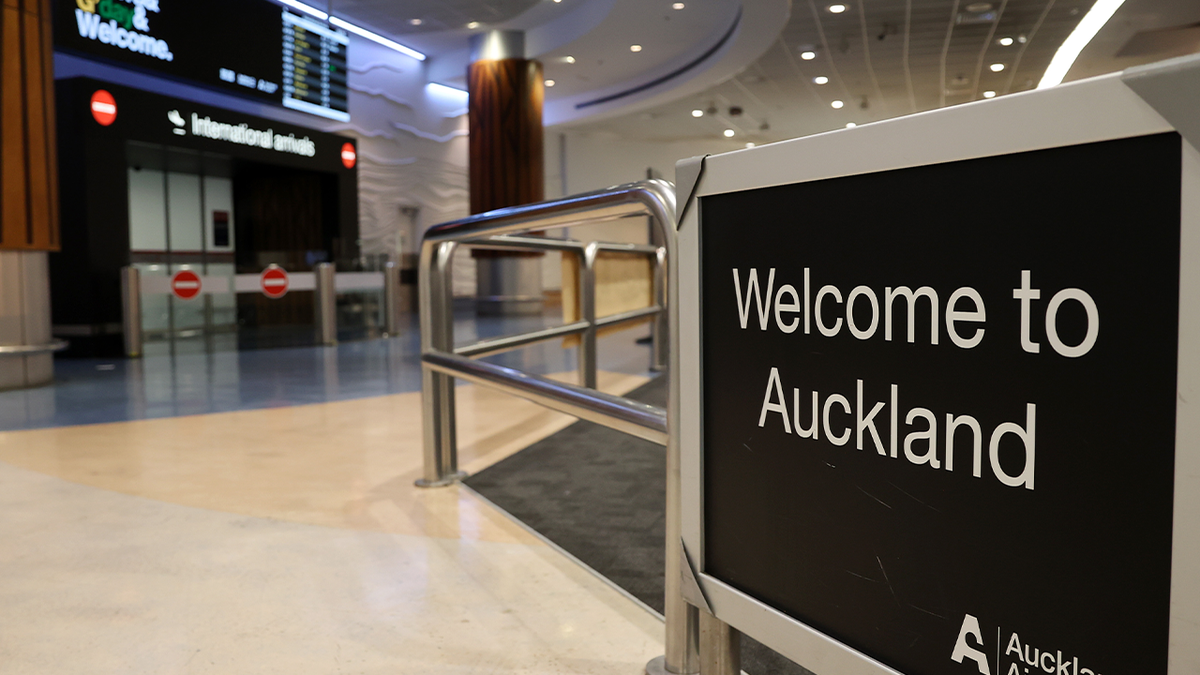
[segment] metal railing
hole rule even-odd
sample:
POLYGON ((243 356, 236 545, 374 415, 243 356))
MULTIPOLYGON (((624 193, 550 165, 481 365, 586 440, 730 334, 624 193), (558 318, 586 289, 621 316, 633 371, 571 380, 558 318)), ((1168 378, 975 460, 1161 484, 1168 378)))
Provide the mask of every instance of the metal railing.
POLYGON ((424 477, 416 482, 424 488, 451 484, 465 475, 457 469, 454 377, 485 385, 567 414, 667 446, 666 499, 665 654, 646 665, 647 673, 695 673, 698 669, 698 613, 681 595, 681 516, 678 429, 678 357, 675 303, 678 291, 674 279, 676 201, 673 186, 663 181, 644 181, 550 201, 496 210, 433 227, 426 232, 421 248, 419 276, 424 452, 424 477), (458 246, 573 252, 580 257, 580 320, 559 326, 454 348, 453 325, 452 258, 458 246), (596 333, 600 327, 653 316, 654 365, 667 368, 668 410, 596 391, 596 333), (595 260, 602 250, 648 255, 655 261, 653 306, 597 319, 595 293, 595 260), (475 358, 569 335, 579 335, 579 386, 480 361, 475 358), (518 236, 523 233, 637 216, 649 216, 660 235, 661 246, 591 243, 518 236))

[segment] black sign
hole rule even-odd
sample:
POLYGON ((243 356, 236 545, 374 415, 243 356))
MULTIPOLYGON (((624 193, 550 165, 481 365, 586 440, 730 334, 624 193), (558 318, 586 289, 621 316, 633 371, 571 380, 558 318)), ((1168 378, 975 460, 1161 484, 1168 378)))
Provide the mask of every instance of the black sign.
POLYGON ((349 40, 345 32, 286 10, 266 0, 206 0, 197 3, 184 0, 55 0, 55 47, 106 59, 338 120, 348 121, 346 48, 349 40))
POLYGON ((704 572, 908 675, 1144 675, 1167 673, 1179 297, 1181 140, 1172 133, 701 197, 702 287, 704 572))
POLYGON ((58 110, 60 121, 60 135, 68 142, 81 129, 87 137, 140 141, 200 150, 261 162, 354 176, 358 174, 343 161, 343 152, 356 153, 354 140, 343 136, 134 89, 88 78, 72 78, 57 81, 58 110), (101 124, 96 116, 97 98, 107 103, 103 118, 108 124, 101 124), (98 97, 97 92, 107 93, 98 97))

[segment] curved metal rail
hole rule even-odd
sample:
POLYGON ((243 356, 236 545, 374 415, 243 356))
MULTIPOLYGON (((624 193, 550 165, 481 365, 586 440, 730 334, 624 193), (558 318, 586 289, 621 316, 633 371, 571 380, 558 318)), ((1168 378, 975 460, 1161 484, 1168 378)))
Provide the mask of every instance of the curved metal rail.
POLYGON ((667 457, 666 495, 665 655, 650 662, 646 672, 697 673, 698 613, 680 595, 680 469, 678 435, 678 371, 676 285, 668 282, 668 272, 674 277, 676 202, 673 185, 657 180, 632 183, 551 201, 496 210, 429 228, 422 241, 419 270, 424 460, 424 477, 416 483, 424 488, 451 484, 463 476, 457 469, 454 381, 457 377, 495 388, 574 416, 666 445, 667 457), (451 265, 457 246, 572 252, 581 257, 580 290, 581 320, 565 325, 454 348, 451 265), (655 364, 666 365, 669 389, 667 410, 596 391, 596 332, 599 327, 640 319, 654 315, 655 364), (651 256, 655 264, 654 306, 598 319, 595 315, 594 262, 600 251, 616 251, 651 256), (573 334, 580 335, 580 387, 471 359, 573 334), (589 243, 529 237, 520 234, 636 216, 649 216, 661 236, 662 246, 589 243))

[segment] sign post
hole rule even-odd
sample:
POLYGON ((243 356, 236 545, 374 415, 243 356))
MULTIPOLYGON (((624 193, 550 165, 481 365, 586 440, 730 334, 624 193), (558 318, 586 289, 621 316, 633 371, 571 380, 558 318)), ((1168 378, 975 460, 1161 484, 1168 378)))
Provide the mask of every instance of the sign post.
POLYGON ((1188 400, 1200 390, 1200 127, 1187 115, 1186 98, 1200 95, 1200 58, 1165 67, 1154 66, 1027 94, 681 163, 680 197, 690 194, 680 226, 681 426, 685 558, 697 583, 688 600, 815 672, 922 675, 1109 675, 1115 673, 1182 675, 1200 667, 1200 418, 1188 400), (966 213, 947 204, 947 195, 977 194, 980 185, 1010 201, 966 213))

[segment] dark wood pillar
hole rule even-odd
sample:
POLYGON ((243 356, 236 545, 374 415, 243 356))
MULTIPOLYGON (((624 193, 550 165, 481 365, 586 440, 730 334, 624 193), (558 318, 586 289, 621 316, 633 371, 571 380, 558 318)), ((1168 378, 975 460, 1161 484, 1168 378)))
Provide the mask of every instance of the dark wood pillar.
MULTIPOLYGON (((472 214, 509 206, 538 202, 544 199, 544 136, 542 120, 544 85, 542 66, 539 62, 525 58, 523 34, 517 31, 494 31, 472 37, 472 60, 468 68, 469 111, 470 209, 472 214)), ((477 300, 480 314, 534 314, 542 312, 541 253, 473 250, 472 254, 477 260, 477 300)))
POLYGON ((0 250, 57 250, 59 246, 58 204, 52 61, 51 12, 49 0, 0 0, 0 250))
POLYGON ((497 60, 481 60, 470 64, 468 74, 469 88, 470 166, 470 209, 473 214, 504 207, 536 202, 544 200, 544 171, 542 114, 544 89, 541 63, 516 57, 497 60))
POLYGON ((23 354, 0 357, 0 390, 45 384, 53 379, 53 369, 49 287, 48 252, 59 249, 59 228, 52 61, 51 13, 49 0, 0 0, 0 280, 0 346, 21 347, 23 354))

